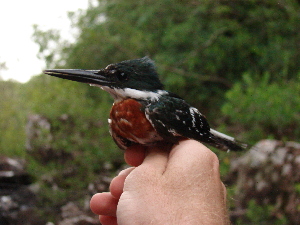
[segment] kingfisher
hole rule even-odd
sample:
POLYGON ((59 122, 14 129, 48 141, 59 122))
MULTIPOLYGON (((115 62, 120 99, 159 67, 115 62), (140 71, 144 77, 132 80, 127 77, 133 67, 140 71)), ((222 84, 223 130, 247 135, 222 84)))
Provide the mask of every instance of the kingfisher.
POLYGON ((237 141, 232 137, 212 129, 204 115, 199 112, 199 110, 189 104, 182 98, 175 94, 165 90, 163 85, 160 80, 153 60, 146 56, 142 58, 124 61, 108 65, 106 68, 98 70, 64 69, 53 69, 45 70, 43 73, 56 77, 88 84, 99 87, 110 94, 114 98, 114 102, 110 112, 110 116, 108 120, 110 133, 119 148, 125 149, 135 144, 150 146, 161 143, 166 143, 177 144, 180 139, 193 139, 225 151, 240 151, 246 148, 246 144, 241 143, 237 141))

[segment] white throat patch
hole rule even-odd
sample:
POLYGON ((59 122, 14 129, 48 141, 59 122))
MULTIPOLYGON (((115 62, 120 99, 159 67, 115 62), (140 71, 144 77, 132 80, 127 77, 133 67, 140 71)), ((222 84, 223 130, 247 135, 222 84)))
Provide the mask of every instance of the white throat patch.
POLYGON ((115 101, 119 101, 127 98, 140 99, 145 99, 158 100, 162 95, 167 94, 167 92, 163 90, 158 90, 157 92, 149 91, 142 91, 134 89, 129 88, 121 89, 111 88, 106 86, 94 85, 91 84, 91 86, 97 86, 106 91, 112 95, 115 101))

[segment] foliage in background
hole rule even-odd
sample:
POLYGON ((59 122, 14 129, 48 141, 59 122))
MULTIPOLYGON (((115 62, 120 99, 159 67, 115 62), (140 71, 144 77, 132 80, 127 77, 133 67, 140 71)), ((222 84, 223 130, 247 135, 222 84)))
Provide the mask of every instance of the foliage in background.
MULTIPOLYGON (((86 85, 53 78, 49 76, 39 76, 34 78, 28 83, 24 85, 23 94, 24 98, 28 99, 28 114, 39 114, 44 116, 50 120, 53 139, 50 144, 53 150, 72 156, 62 163, 61 160, 53 160, 47 164, 47 171, 41 170, 38 163, 34 166, 30 167, 31 172, 37 175, 46 174, 50 174, 58 184, 59 188, 72 191, 67 197, 74 196, 73 190, 86 190, 89 183, 96 179, 103 163, 108 162, 117 162, 121 161, 122 155, 120 150, 116 147, 109 134, 107 120, 112 101, 106 93, 97 88, 86 85), (77 174, 66 178, 65 170, 72 170, 77 174), (93 88, 99 92, 96 98, 93 98, 93 88)), ((69 198, 64 198, 62 204, 69 198)), ((40 162, 41 166, 45 166, 43 162, 40 162)), ((49 201, 53 201, 50 197, 49 201)))
POLYGON ((0 89, 1 93, 0 102, 0 128, 1 132, 0 139, 0 153, 5 155, 12 156, 17 155, 23 157, 25 156, 24 148, 25 138, 25 130, 23 129, 26 119, 26 114, 24 111, 24 105, 22 102, 20 90, 22 85, 18 83, 10 81, 5 82, 0 80, 0 89))
POLYGON ((222 109, 224 114, 228 116, 230 120, 242 127, 246 132, 249 139, 257 141, 263 137, 268 138, 274 138, 280 140, 299 140, 300 132, 300 79, 296 79, 278 83, 278 82, 271 81, 271 75, 267 72, 260 78, 256 79, 250 76, 250 74, 244 74, 243 80, 234 84, 233 88, 226 93, 227 100, 222 109))
MULTIPOLYGON (((300 60, 300 1, 269 1, 253 0, 245 1, 167 0, 151 1, 115 0, 111 1, 99 0, 97 5, 90 4, 88 9, 69 14, 77 34, 75 43, 69 43, 62 39, 56 30, 42 31, 37 24, 34 28, 33 40, 40 45, 38 56, 43 59, 49 68, 64 68, 99 69, 111 63, 141 57, 147 55, 155 60, 161 77, 167 89, 180 95, 206 115, 212 125, 221 127, 221 131, 231 131, 232 136, 239 134, 239 138, 250 143, 264 138, 273 137, 278 139, 299 141, 300 107, 299 100, 300 88, 299 70, 300 60)), ((74 162, 83 178, 86 171, 96 176, 101 162, 120 160, 121 154, 108 135, 107 120, 112 100, 108 94, 95 87, 42 75, 33 78, 26 84, 0 81, 1 94, 0 105, 0 129, 5 131, 0 137, 0 151, 5 154, 25 156, 25 128, 26 118, 31 114, 41 114, 55 122, 63 113, 74 119, 74 131, 67 131, 71 134, 54 144, 68 152, 78 152, 74 162), (93 123, 100 124, 97 128, 89 126, 93 123)), ((59 162, 50 163, 43 169, 44 165, 37 161, 31 160, 32 172, 39 175, 43 173, 51 174, 59 180, 63 177, 56 170, 59 162)), ((221 166, 223 175, 228 168, 228 158, 221 166)), ((92 181, 93 177, 86 176, 84 183, 92 181)), ((59 124, 55 129, 63 131, 59 124)), ((76 182, 75 178, 66 182, 76 182)), ((71 190, 73 185, 66 185, 71 190)), ((75 186, 75 188, 87 188, 75 186)))
MULTIPOLYGON (((210 118, 218 117, 220 106, 224 101, 225 92, 230 89, 235 82, 241 80, 244 73, 249 72, 259 77, 267 71, 271 74, 271 80, 279 83, 296 77, 299 70, 300 56, 299 46, 300 40, 299 5, 298 1, 286 1, 282 2, 253 0, 254 1, 200 1, 162 0, 153 2, 120 0, 110 1, 99 0, 96 6, 91 5, 88 10, 70 14, 70 17, 79 33, 74 44, 56 44, 61 47, 54 49, 44 49, 54 55, 59 51, 60 62, 65 62, 65 67, 73 68, 92 69, 101 68, 111 63, 148 55, 153 58, 156 62, 162 78, 168 89, 175 92, 184 97, 210 118)), ((36 32, 36 40, 41 40, 40 34, 44 36, 43 32, 36 32)), ((49 37, 56 32, 50 31, 49 37)), ((54 36, 52 40, 56 41, 58 37, 54 36)), ((45 56, 45 60, 51 60, 45 56)), ((43 41, 52 41, 48 39, 43 41)))

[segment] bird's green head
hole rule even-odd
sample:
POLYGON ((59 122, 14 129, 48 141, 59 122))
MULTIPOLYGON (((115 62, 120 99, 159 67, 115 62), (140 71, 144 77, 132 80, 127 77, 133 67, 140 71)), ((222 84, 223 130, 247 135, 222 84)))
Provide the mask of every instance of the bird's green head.
POLYGON ((108 65, 106 68, 98 70, 90 70, 68 69, 57 69, 45 70, 44 73, 53 76, 61 78, 103 87, 104 91, 108 88, 118 90, 133 89, 141 91, 154 91, 163 89, 163 85, 160 81, 158 76, 154 62, 148 57, 144 57, 138 59, 128 60, 113 64, 108 65))

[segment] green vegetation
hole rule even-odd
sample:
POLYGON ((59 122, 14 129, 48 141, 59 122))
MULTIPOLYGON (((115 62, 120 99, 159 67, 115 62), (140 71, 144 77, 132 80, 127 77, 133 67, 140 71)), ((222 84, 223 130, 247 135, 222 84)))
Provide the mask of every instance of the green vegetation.
POLYGON ((274 209, 274 206, 270 205, 262 206, 258 205, 254 200, 250 200, 248 207, 248 210, 246 216, 248 222, 242 221, 237 221, 236 225, 253 224, 267 225, 271 224, 278 225, 288 224, 288 221, 286 217, 281 215, 282 216, 277 216, 280 218, 275 218, 274 214, 273 216, 272 214, 274 209))
POLYGON ((300 97, 300 80, 296 78, 297 79, 279 82, 271 81, 271 77, 269 73, 264 73, 261 78, 253 78, 248 74, 244 74, 242 81, 235 83, 231 90, 226 93, 227 100, 222 109, 224 114, 237 124, 239 124, 247 131, 244 135, 248 134, 248 138, 255 140, 258 140, 264 137, 267 138, 275 138, 279 140, 299 140, 300 133, 300 97))
MULTIPOLYGON (((97 5, 92 5, 85 11, 74 12, 69 15, 74 27, 79 31, 75 43, 69 43, 61 38, 57 30, 42 31, 36 24, 33 37, 40 46, 39 57, 45 60, 49 68, 68 68, 97 69, 118 61, 142 57, 147 55, 156 61, 161 78, 167 89, 180 95, 206 115, 212 126, 250 143, 266 138, 300 141, 300 46, 300 3, 294 0, 284 1, 264 1, 260 0, 238 1, 210 1, 204 0, 192 1, 170 0, 148 1, 117 0, 111 1, 99 0, 97 5)), ((123 154, 114 144, 108 133, 107 120, 112 100, 108 94, 94 87, 41 75, 35 77, 25 84, 21 84, 11 81, 0 81, 1 96, 0 103, 0 126, 1 130, 0 143, 1 154, 26 158, 30 160, 29 168, 36 177, 46 174, 55 178, 62 189, 72 192, 86 189, 87 185, 95 179, 104 162, 120 162, 123 154), (62 164, 58 159, 44 163, 25 153, 25 124, 30 114, 41 114, 50 120, 55 137, 49 141, 54 150, 72 154, 72 159, 67 160, 62 164), (72 165, 76 166, 75 176, 64 179, 58 171, 72 165), (63 114, 71 118, 66 126, 59 119, 63 114)), ((219 155, 225 160, 221 173, 225 174, 228 167, 228 156, 219 155)), ((56 204, 67 198, 68 194, 57 194, 56 204)), ((51 190, 45 198, 51 203, 51 190)), ((249 217, 255 212, 250 210, 249 217)))

